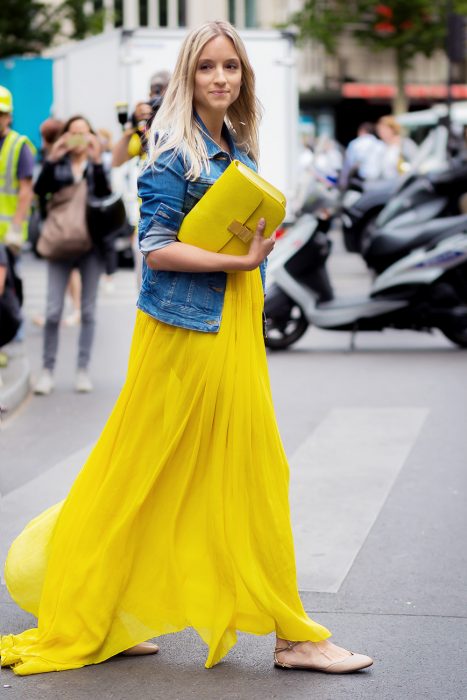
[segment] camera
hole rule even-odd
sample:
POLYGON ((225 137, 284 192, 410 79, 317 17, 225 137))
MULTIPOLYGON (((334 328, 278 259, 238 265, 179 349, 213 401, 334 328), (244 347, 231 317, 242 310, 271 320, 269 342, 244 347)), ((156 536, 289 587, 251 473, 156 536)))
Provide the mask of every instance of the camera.
POLYGON ((128 121, 128 103, 124 102, 116 103, 117 118, 120 125, 124 128, 128 121))

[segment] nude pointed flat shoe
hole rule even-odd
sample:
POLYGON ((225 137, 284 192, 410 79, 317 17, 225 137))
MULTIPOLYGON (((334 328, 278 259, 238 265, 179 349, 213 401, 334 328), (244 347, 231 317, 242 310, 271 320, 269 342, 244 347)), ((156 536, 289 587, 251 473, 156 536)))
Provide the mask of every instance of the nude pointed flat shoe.
POLYGON ((373 660, 368 656, 351 652, 349 656, 339 661, 330 661, 323 655, 323 662, 311 664, 289 664, 279 661, 277 657, 278 653, 292 650, 299 642, 288 642, 288 646, 274 649, 274 665, 279 668, 288 669, 306 670, 337 674, 350 673, 369 667, 373 664, 373 660))
POLYGON ((159 650, 159 646, 151 642, 142 642, 120 653, 120 655, 125 656, 134 656, 156 654, 159 650))

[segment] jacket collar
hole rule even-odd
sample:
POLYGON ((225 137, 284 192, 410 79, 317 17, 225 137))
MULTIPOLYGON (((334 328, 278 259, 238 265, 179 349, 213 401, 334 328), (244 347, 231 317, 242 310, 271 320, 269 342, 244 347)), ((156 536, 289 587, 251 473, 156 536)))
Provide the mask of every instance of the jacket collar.
MULTIPOLYGON (((195 110, 194 116, 199 126, 204 138, 209 159, 214 158, 216 155, 226 153, 211 137, 207 128, 198 113, 195 110)), ((224 121, 222 129, 222 135, 228 144, 229 146, 231 157, 235 159, 237 152, 236 145, 227 126, 224 121)))

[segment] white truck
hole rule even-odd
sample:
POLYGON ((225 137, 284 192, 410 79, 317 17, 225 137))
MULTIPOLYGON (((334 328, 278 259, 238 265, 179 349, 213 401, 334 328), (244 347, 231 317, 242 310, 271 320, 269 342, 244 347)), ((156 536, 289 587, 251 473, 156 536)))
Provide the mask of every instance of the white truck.
MULTIPOLYGON (((54 117, 66 118, 74 114, 82 114, 88 117, 95 129, 106 127, 118 138, 121 128, 117 120, 116 103, 127 102, 131 111, 137 101, 148 99, 150 77, 159 70, 173 70, 179 49, 186 32, 179 29, 156 29, 140 28, 135 30, 114 29, 94 37, 56 48, 46 53, 53 58, 54 117)), ((260 173, 282 191, 290 201, 295 196, 298 174, 298 94, 295 53, 291 40, 276 30, 246 30, 241 33, 256 75, 257 94, 264 110, 260 133, 260 173)))

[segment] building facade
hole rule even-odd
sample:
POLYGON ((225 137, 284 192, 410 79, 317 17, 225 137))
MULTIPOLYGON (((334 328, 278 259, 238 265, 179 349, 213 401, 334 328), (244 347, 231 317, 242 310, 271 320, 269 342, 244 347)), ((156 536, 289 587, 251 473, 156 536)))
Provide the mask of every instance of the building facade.
MULTIPOLYGON (((301 109, 315 123, 317 131, 325 131, 345 142, 352 138, 359 122, 363 120, 373 120, 390 111, 396 77, 393 58, 390 52, 370 53, 349 37, 341 37, 337 56, 329 56, 317 42, 311 42, 297 47, 297 62, 301 109)), ((129 31, 144 26, 155 28, 191 28, 205 21, 216 19, 230 20, 239 30, 252 28, 269 29, 287 25, 291 16, 303 6, 305 0, 87 0, 86 7, 89 13, 104 12, 106 31, 120 26, 129 31)), ((444 52, 438 52, 430 58, 420 55, 416 57, 407 75, 407 92, 412 108, 423 108, 445 97, 445 85, 448 67, 444 52)), ((467 98, 467 88, 459 84, 457 97, 467 98)), ((456 83, 464 82, 464 67, 459 67, 456 83)))

